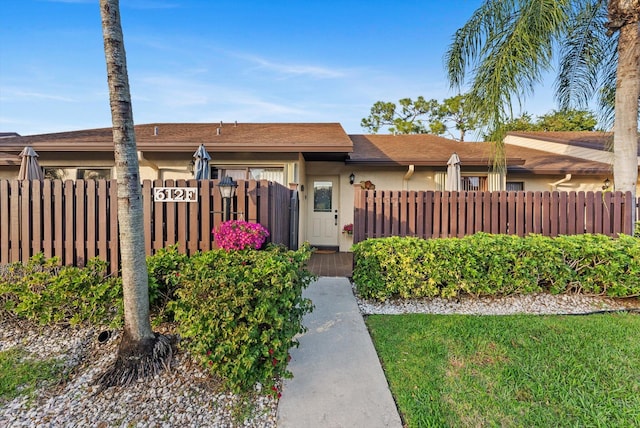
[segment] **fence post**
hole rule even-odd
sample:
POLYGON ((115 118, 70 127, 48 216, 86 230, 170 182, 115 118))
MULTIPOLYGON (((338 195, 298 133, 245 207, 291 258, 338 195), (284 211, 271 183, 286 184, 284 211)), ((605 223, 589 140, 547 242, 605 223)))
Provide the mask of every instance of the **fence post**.
POLYGON ((296 183, 292 183, 289 185, 290 189, 290 197, 289 208, 290 212, 289 221, 289 248, 293 250, 298 249, 299 225, 299 196, 296 183))

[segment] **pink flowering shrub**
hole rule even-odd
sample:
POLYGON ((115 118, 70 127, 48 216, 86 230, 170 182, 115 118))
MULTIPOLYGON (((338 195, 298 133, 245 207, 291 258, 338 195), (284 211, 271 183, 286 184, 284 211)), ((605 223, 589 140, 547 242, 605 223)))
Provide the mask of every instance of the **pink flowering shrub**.
POLYGON ((238 220, 231 220, 222 223, 213 231, 214 239, 217 246, 225 250, 242 250, 250 248, 259 249, 265 241, 269 234, 268 230, 259 224, 238 220))

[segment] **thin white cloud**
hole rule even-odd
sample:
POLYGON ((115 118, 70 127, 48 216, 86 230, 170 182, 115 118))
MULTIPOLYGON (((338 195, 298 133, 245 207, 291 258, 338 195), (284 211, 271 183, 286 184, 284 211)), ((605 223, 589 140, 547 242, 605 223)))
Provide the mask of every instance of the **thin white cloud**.
POLYGON ((190 78, 179 78, 163 75, 155 75, 136 79, 132 84, 134 110, 140 113, 138 119, 144 121, 174 121, 178 120, 195 121, 237 120, 242 122, 251 121, 288 121, 303 117, 312 117, 315 107, 303 105, 298 101, 263 96, 250 89, 216 85, 201 81, 195 81, 190 78))
POLYGON ((131 1, 121 4, 121 6, 130 7, 128 8, 137 9, 147 10, 154 9, 173 9, 182 7, 179 3, 157 0, 131 0, 131 1))
MULTIPOLYGON (((181 7, 179 3, 159 0, 130 0, 119 4, 123 8, 142 9, 146 10, 153 9, 172 9, 181 7)), ((40 1, 52 3, 81 4, 95 4, 97 0, 40 0, 40 1)))
POLYGON ((80 4, 91 4, 96 2, 93 0, 38 0, 42 2, 55 3, 61 3, 80 4))
POLYGON ((169 108, 180 108, 209 105, 243 106, 245 108, 257 109, 274 114, 300 113, 300 111, 284 103, 281 104, 267 101, 255 96, 247 89, 238 89, 197 81, 191 78, 185 79, 169 76, 156 75, 141 78, 131 84, 136 92, 135 97, 140 101, 160 101, 169 108))
POLYGON ((318 79, 332 79, 345 77, 347 74, 344 70, 333 69, 321 66, 298 64, 276 63, 257 56, 245 54, 231 54, 237 57, 245 60, 257 65, 261 69, 266 69, 281 74, 291 76, 306 76, 318 79))
POLYGON ((47 100, 67 102, 77 102, 76 99, 64 96, 31 91, 12 88, 3 88, 1 92, 0 99, 4 102, 14 101, 37 100, 47 100))

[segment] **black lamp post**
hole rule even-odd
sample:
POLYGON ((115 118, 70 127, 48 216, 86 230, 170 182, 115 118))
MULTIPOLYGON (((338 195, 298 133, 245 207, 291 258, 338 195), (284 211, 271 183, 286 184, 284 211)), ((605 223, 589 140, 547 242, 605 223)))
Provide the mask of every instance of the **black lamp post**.
POLYGON ((235 195, 237 186, 237 182, 233 181, 232 177, 226 176, 221 179, 218 185, 221 197, 223 198, 224 210, 224 216, 223 221, 227 221, 230 220, 231 214, 231 200, 235 195))

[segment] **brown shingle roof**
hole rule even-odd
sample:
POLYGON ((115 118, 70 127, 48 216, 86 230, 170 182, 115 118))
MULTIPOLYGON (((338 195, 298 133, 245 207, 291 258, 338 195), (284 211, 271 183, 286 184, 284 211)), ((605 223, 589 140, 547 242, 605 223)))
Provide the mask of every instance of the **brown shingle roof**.
MULTIPOLYGON (((209 152, 290 152, 349 153, 352 149, 352 143, 339 123, 224 123, 221 127, 220 123, 159 123, 157 124, 135 125, 137 148, 143 151, 175 152, 194 151, 200 144, 204 144, 209 152)), ((7 152, 19 150, 29 144, 37 151, 113 151, 111 127, 87 130, 0 139, 0 151, 7 152)))
MULTIPOLYGON (((393 135, 374 134, 376 135, 350 135, 354 145, 354 150, 346 163, 358 163, 386 165, 406 165, 435 166, 445 166, 452 153, 456 152, 459 156, 462 164, 469 166, 486 166, 491 164, 492 146, 488 143, 482 143, 460 142, 429 134, 393 135)), ((512 164, 523 163, 522 159, 509 158, 507 163, 512 164)))
MULTIPOLYGON (((354 143, 354 151, 346 162, 354 164, 438 166, 446 167, 447 161, 453 152, 457 153, 460 158, 462 167, 492 165, 492 143, 460 142, 428 134, 410 135, 378 135, 350 135, 354 143)), ((508 172, 515 173, 547 174, 586 173, 607 173, 611 171, 610 165, 522 147, 507 145, 506 154, 508 172)))

